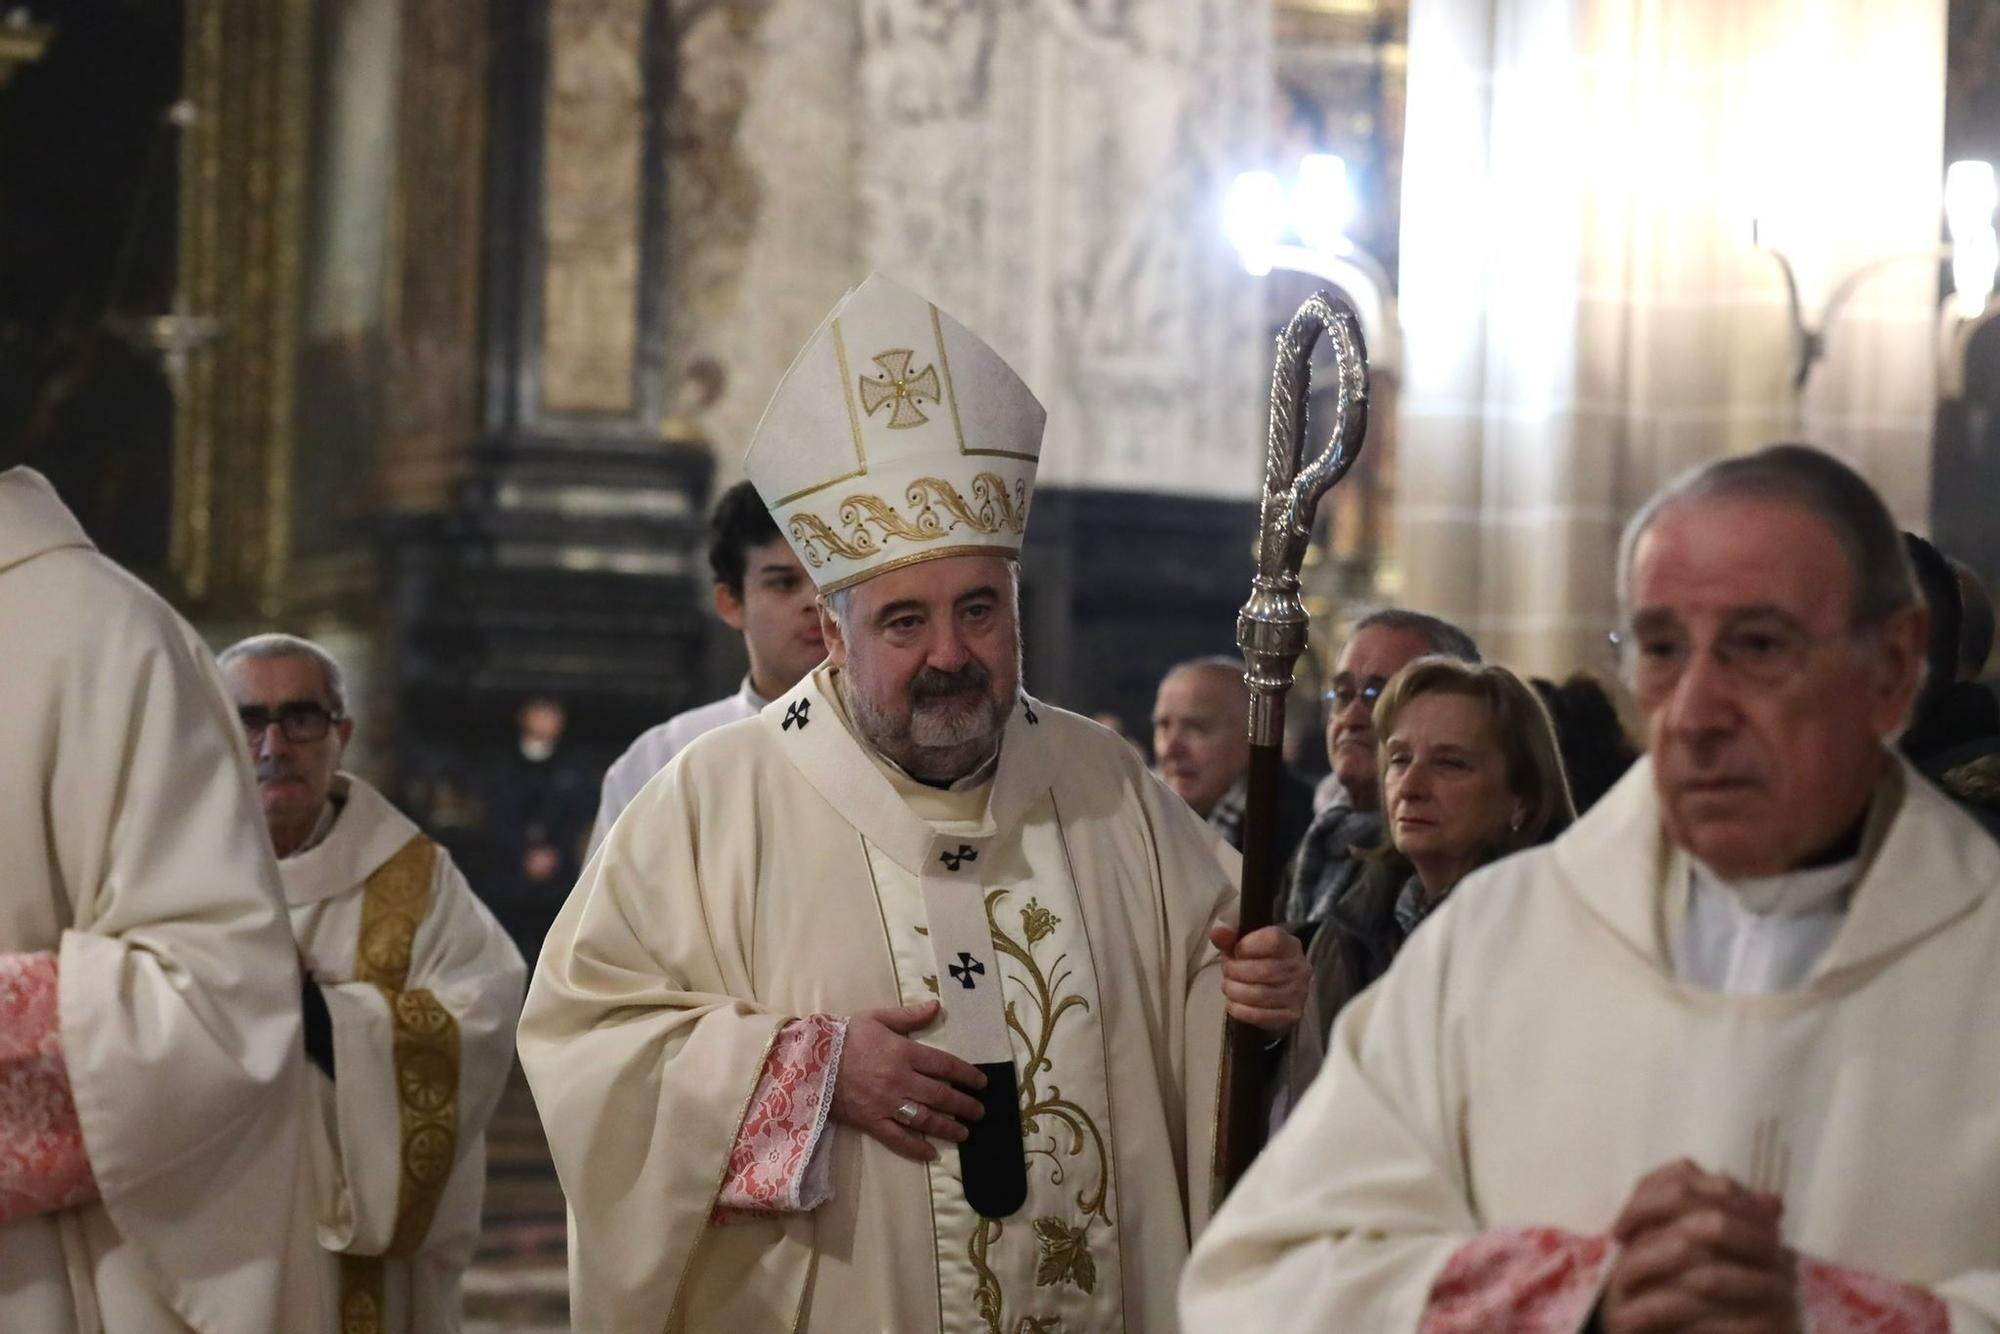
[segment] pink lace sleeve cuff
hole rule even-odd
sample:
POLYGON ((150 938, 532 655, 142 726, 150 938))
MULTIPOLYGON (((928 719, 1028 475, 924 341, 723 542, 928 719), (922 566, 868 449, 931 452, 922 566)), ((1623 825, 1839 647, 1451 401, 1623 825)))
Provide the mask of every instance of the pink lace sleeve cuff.
POLYGON ((732 1213, 810 1212, 831 1194, 827 1125, 847 1022, 827 1015, 813 1015, 784 1023, 772 1045, 735 1142, 715 1211, 718 1221, 726 1221, 732 1213))
POLYGON ((81 1204, 97 1197, 61 1048, 59 1022, 57 957, 52 953, 0 954, 0 1224, 81 1204))
POLYGON ((1517 1227, 1484 1232, 1455 1251, 1431 1288, 1420 1334, 1478 1334, 1482 1331, 1506 1330, 1516 1334, 1574 1334, 1583 1327, 1600 1294, 1614 1252, 1607 1237, 1583 1237, 1554 1227, 1517 1227))
POLYGON ((1799 1260, 1799 1281, 1805 1328, 1815 1334, 1949 1334, 1950 1320, 1946 1305, 1928 1290, 1856 1270, 1842 1268, 1802 1255, 1799 1260))

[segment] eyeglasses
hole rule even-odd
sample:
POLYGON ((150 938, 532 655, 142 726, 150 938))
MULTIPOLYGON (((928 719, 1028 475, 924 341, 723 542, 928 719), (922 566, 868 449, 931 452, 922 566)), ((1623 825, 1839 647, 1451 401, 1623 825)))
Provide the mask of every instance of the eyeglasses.
POLYGON ((1351 685, 1337 685, 1327 690, 1322 697, 1322 704, 1333 712, 1343 712, 1352 706, 1357 699, 1363 701, 1371 710, 1382 693, 1387 683, 1383 678, 1371 678, 1358 687, 1351 685))
MULTIPOLYGON (((1720 673, 1744 687, 1762 691, 1777 689, 1798 677, 1814 648, 1847 636, 1840 634, 1816 636, 1788 619, 1758 616, 1737 622, 1725 622, 1704 647, 1720 673)), ((1683 627, 1647 627, 1612 634, 1611 641, 1619 652, 1637 697, 1654 700, 1671 693, 1701 648, 1683 627)))
POLYGON ((344 716, 309 701, 284 704, 275 710, 257 706, 238 708, 239 719, 248 740, 254 745, 261 740, 269 727, 276 724, 287 741, 296 744, 308 744, 324 739, 333 725, 344 720, 344 716))

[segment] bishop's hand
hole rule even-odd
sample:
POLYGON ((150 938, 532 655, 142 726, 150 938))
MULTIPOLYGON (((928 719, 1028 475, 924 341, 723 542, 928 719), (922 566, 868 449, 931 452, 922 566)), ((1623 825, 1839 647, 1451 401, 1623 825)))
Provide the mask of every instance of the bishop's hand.
POLYGON ((1278 926, 1269 926, 1240 937, 1231 926, 1213 925, 1209 937, 1223 955, 1222 983, 1228 1016, 1259 1029, 1280 1035, 1289 1033, 1303 1015, 1311 971, 1298 937, 1278 926))
POLYGON ((965 1123, 983 1116, 981 1102, 952 1086, 982 1089, 987 1079, 977 1068, 947 1053, 906 1037, 936 1020, 940 1003, 930 1000, 922 1004, 857 1013, 849 1017, 833 1095, 832 1118, 874 1138, 901 1156, 926 1163, 938 1156, 930 1138, 962 1143, 968 1136, 965 1123), (915 1116, 897 1114, 906 1104, 915 1110, 915 1116))
POLYGON ((1742 1334, 1795 1334, 1803 1327, 1798 1305, 1795 1255, 1784 1246, 1780 1232, 1782 1201, 1774 1195, 1754 1192, 1726 1176, 1707 1172, 1684 1159, 1655 1170, 1639 1182, 1612 1231, 1622 1250, 1608 1278, 1599 1321, 1606 1334, 1630 1334, 1695 1328, 1738 1331, 1742 1334))

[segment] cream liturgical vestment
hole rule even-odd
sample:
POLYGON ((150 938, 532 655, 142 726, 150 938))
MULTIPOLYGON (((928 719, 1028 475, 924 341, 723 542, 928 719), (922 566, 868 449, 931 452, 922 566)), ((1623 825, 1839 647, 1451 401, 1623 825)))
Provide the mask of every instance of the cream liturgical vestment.
MULTIPOLYGON (((1671 944, 1686 922, 1690 863, 1664 840, 1650 765, 1643 762, 1555 844, 1516 855, 1468 878, 1411 939, 1384 980, 1349 1006, 1335 1025, 1325 1069, 1201 1240, 1185 1278, 1183 1312, 1190 1329, 1418 1330, 1438 1277, 1462 1246, 1512 1228, 1604 1237, 1641 1176, 1682 1156, 1784 1197, 1784 1241, 1810 1260, 1801 1285, 1810 1312, 1817 1266, 1835 1266, 1942 1298, 1954 1331, 2000 1331, 2000 919, 2000 846, 1913 771, 1892 772, 1878 794, 1860 873, 1842 923, 1799 986, 1766 994, 1723 994, 1678 977, 1671 944)), ((1925 1329, 1923 1322, 1897 1323, 1879 1303, 1854 1303, 1840 1329, 1925 1329)))
POLYGON ((339 1334, 447 1334, 460 1328, 460 1281, 477 1241, 485 1172, 484 1131, 510 1071, 526 968, 514 946, 446 854, 367 783, 344 773, 335 781, 346 800, 324 840, 279 863, 299 948, 326 1001, 333 1026, 334 1080, 314 1073, 320 1096, 319 1231, 327 1291, 340 1308, 339 1334))
MULTIPOLYGON (((265 1334, 322 1329, 303 1135, 309 1084, 301 1052, 297 959, 234 711, 201 641, 161 600, 96 553, 43 478, 21 468, 0 475, 0 681, 6 689, 0 732, 0 958, 52 957, 58 970, 58 1044, 95 1189, 87 1201, 0 1224, 0 1330, 21 1334, 109 1331, 113 1334, 265 1334)), ((17 1083, 0 1088, 0 1133, 19 1135, 17 1083)), ((20 1162, 0 1152, 0 1176, 12 1178, 20 1162)))
POLYGON ((1219 961, 1206 932, 1233 905, 1232 858, 1119 739, 1084 720, 1025 698, 1013 710, 990 784, 944 794, 920 787, 872 755, 848 729, 825 665, 757 716, 700 737, 641 793, 613 829, 553 928, 528 997, 519 1043, 571 1208, 572 1317, 582 1331, 1048 1331, 1173 1330, 1173 1284, 1205 1209, 1223 1020, 1219 961), (927 1167, 842 1124, 827 1127, 831 1197, 808 1212, 714 1215, 720 1185, 773 1040, 787 1020, 942 1000, 941 1022, 912 1036, 962 1055, 981 1040, 970 996, 996 982, 1004 989, 1005 1039, 1016 1063, 1029 1179, 1026 1205, 993 1220, 968 1208, 951 1144, 927 1167), (963 931, 968 908, 980 927, 938 958, 931 929, 963 931))

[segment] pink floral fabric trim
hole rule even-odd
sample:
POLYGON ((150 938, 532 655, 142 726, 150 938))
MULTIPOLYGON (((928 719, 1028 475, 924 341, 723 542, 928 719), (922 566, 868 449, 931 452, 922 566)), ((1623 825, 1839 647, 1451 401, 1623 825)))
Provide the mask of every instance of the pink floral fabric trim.
POLYGON ((1475 1334, 1503 1330, 1516 1334, 1573 1334, 1582 1328, 1600 1293, 1613 1255, 1609 1238, 1582 1236, 1552 1227, 1519 1227, 1486 1231, 1456 1250, 1431 1288, 1420 1334, 1475 1334))
POLYGON ((1948 1334, 1950 1321, 1946 1305, 1928 1290, 1856 1270, 1839 1267, 1801 1255, 1799 1262, 1799 1279, 1805 1328, 1815 1334, 1948 1334))
POLYGON ((81 1204, 96 1198, 99 1192, 90 1168, 61 1049, 58 1004, 58 962, 53 952, 0 954, 0 1224, 81 1204))
POLYGON ((716 1208, 716 1221, 726 1221, 735 1213, 809 1212, 831 1195, 826 1130, 847 1022, 827 1015, 813 1015, 784 1023, 775 1038, 735 1142, 716 1208))

